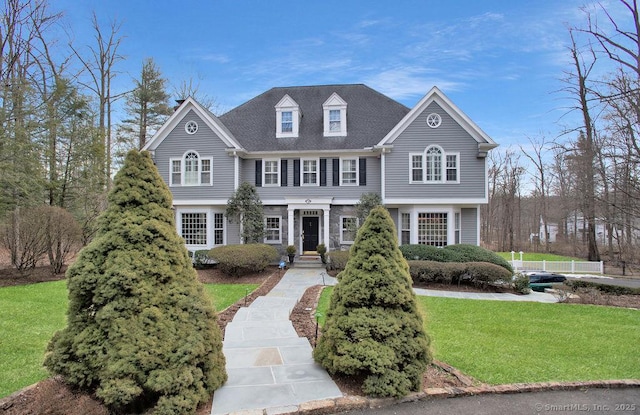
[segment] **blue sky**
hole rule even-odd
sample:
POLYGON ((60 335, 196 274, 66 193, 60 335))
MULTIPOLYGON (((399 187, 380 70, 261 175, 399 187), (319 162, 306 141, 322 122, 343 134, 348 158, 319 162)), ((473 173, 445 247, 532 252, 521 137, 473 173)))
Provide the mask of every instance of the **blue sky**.
POLYGON ((569 39, 567 26, 584 25, 585 18, 580 9, 585 0, 538 0, 366 1, 334 0, 312 1, 244 1, 240 0, 206 1, 152 1, 115 0, 107 1, 58 0, 52 3, 55 9, 64 11, 66 24, 77 45, 88 43, 92 36, 90 17, 94 9, 104 27, 113 19, 122 22, 121 35, 125 36, 120 51, 128 59, 117 66, 122 72, 113 84, 116 93, 131 87, 131 77, 138 76, 144 57, 153 57, 165 76, 173 86, 191 78, 200 83, 200 91, 216 99, 220 113, 228 110, 274 86, 309 85, 343 83, 363 83, 412 108, 433 85, 437 86, 502 147, 527 143, 527 137, 546 136, 553 140, 562 129, 557 121, 568 122, 566 95, 558 92, 563 86, 564 71, 570 68, 567 47, 569 39))

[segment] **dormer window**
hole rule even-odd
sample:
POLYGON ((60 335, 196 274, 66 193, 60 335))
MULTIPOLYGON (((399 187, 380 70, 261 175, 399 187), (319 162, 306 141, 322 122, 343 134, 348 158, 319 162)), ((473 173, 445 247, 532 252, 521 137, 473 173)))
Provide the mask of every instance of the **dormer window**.
POLYGON ((300 113, 299 106, 292 98, 287 95, 285 95, 278 103, 275 107, 276 111, 276 138, 293 137, 298 137, 300 113))
POLYGON ((337 93, 333 93, 323 105, 324 119, 324 137, 337 136, 347 136, 347 120, 346 116, 347 112, 347 104, 337 93))

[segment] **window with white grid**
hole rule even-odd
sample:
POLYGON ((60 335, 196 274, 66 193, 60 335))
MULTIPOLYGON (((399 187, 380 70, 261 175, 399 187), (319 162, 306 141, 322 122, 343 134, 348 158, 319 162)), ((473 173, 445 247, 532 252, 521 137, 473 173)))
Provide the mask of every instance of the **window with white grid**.
POLYGON ((214 213, 214 230, 213 228, 214 235, 214 245, 224 245, 224 213, 214 213))
POLYGON ((200 213, 182 213, 181 217, 182 235, 187 245, 207 245, 207 214, 203 212, 200 213))
POLYGON ((418 213, 418 243, 428 245, 442 247, 447 245, 447 213, 426 213, 418 213))
POLYGON ((406 245, 411 243, 411 213, 401 213, 401 244, 406 245))
POLYGON ((426 155, 426 182, 441 181, 442 179, 442 151, 436 147, 432 147, 427 150, 426 155))
POLYGON ((341 219, 341 230, 340 243, 352 243, 354 242, 357 229, 358 225, 358 221, 356 217, 348 216, 342 216, 341 219))
POLYGON ((182 160, 171 159, 171 168, 170 185, 172 185, 177 184, 177 185, 181 184, 182 170, 182 160))
POLYGON ((341 130, 341 112, 338 108, 338 110, 330 110, 329 113, 329 128, 330 132, 340 132, 341 130))
POLYGON ((341 159, 341 185, 358 185, 358 159, 341 159))
POLYGON ((302 174, 303 178, 302 185, 317 185, 318 183, 317 179, 318 175, 318 160, 302 160, 302 174))
POLYGON ((412 182, 423 182, 423 154, 410 154, 410 175, 411 173, 410 180, 412 182))
POLYGON ((289 133, 293 132, 293 115, 292 111, 285 111, 281 112, 281 131, 284 133, 289 133))
POLYGON ((263 171, 264 177, 263 184, 266 186, 277 186, 279 183, 279 160, 264 160, 264 167, 263 171))
POLYGON ((458 180, 458 159, 457 154, 446 154, 446 181, 454 182, 458 180))
POLYGON ((282 243, 281 234, 281 216, 266 216, 265 219, 265 243, 282 243))

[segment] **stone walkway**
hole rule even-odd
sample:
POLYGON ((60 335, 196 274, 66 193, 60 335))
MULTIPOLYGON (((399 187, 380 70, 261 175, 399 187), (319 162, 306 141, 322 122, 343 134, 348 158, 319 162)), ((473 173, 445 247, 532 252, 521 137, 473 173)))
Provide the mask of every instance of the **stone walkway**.
MULTIPOLYGON (((258 297, 250 306, 239 309, 232 322, 227 325, 223 343, 228 379, 224 386, 215 392, 211 415, 219 415, 242 411, 272 414, 295 411, 297 406, 304 402, 342 397, 341 392, 325 370, 313 361, 311 345, 305 337, 298 337, 289 318, 293 309, 308 287, 321 284, 335 285, 337 281, 318 268, 292 268, 287 271, 281 280, 266 296, 258 297)), ((551 294, 532 292, 528 295, 518 295, 506 293, 482 293, 443 291, 415 288, 416 295, 482 300, 556 302, 556 298, 551 294)))
POLYGON ((323 283, 321 269, 292 268, 287 271, 281 280, 266 296, 258 297, 249 307, 241 308, 226 328, 223 344, 228 380, 224 386, 215 392, 212 409, 212 415, 228 414, 232 412, 256 410, 261 415, 264 408, 268 413, 290 412, 291 408, 305 402, 340 397, 341 392, 325 370, 313 360, 311 346, 307 339, 298 336, 289 318, 291 312, 308 287, 323 283))

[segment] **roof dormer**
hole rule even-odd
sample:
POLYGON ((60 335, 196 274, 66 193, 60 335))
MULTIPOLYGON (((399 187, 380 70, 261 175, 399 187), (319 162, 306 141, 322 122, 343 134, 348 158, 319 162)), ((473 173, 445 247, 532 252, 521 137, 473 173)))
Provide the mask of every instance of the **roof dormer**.
POLYGON ((335 91, 325 102, 323 105, 324 121, 324 137, 341 136, 347 136, 347 104, 335 91))
POLYGON ((276 138, 293 137, 298 137, 300 114, 299 106, 289 95, 285 95, 275 106, 276 112, 276 138))

